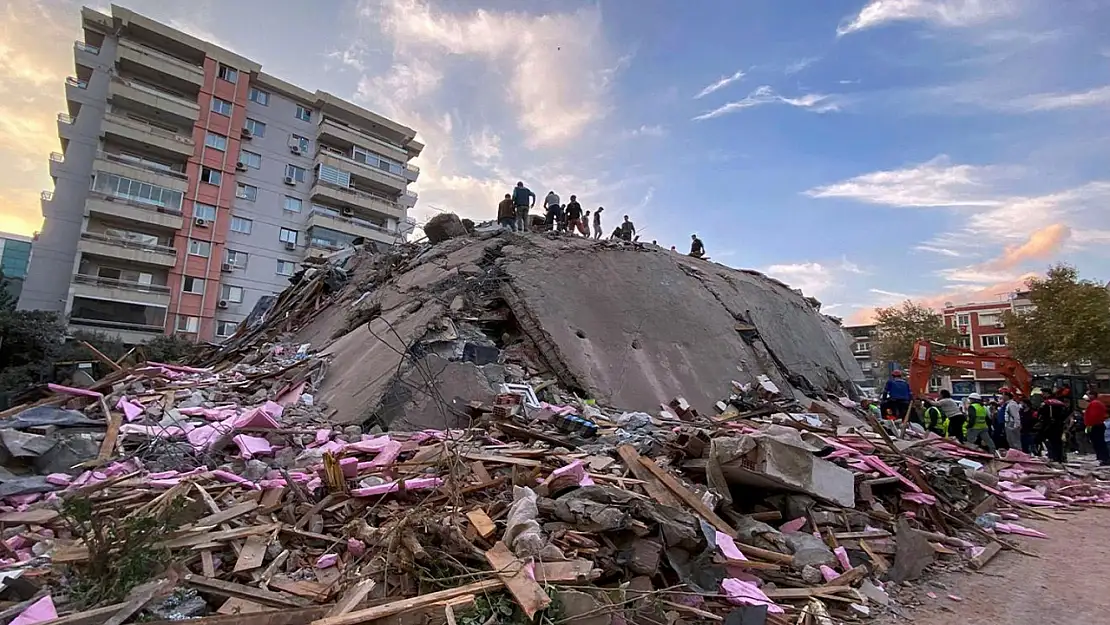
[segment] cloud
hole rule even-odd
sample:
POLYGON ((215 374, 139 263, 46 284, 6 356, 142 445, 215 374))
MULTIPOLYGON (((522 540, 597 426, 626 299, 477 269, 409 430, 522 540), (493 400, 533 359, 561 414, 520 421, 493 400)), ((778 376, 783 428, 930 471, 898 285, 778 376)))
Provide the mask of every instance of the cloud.
POLYGON ((1002 101, 997 103, 999 107, 1005 110, 1024 112, 1057 111, 1055 110, 1110 106, 1110 85, 1082 91, 1074 92, 1040 93, 1021 97, 1008 102, 1002 101))
POLYGON ((501 156, 500 137, 488 128, 486 128, 476 135, 471 135, 468 140, 470 151, 473 156, 479 163, 486 164, 490 163, 497 159, 501 156))
POLYGON ((785 97, 776 93, 772 87, 765 85, 759 87, 742 100, 730 102, 718 108, 699 115, 693 118, 694 122, 711 119, 761 105, 779 103, 820 113, 831 112, 841 110, 836 96, 821 94, 808 94, 793 98, 785 97))
POLYGON ((879 296, 874 303, 858 307, 845 318, 845 325, 866 325, 874 322, 876 308, 896 305, 908 299, 928 308, 939 311, 943 309, 947 303, 963 304, 977 302, 1003 302, 1009 294, 1024 288, 1026 280, 1036 274, 1029 273, 994 282, 960 284, 938 292, 919 294, 907 294, 875 289, 868 290, 879 296))
POLYGON ((990 167, 966 165, 952 165, 947 156, 941 155, 927 162, 902 169, 879 171, 861 175, 837 183, 813 188, 805 192, 809 197, 850 199, 872 204, 904 207, 997 206, 1000 200, 990 196, 991 189, 986 186, 986 181, 996 170, 990 167))
POLYGON ((1045 260, 1051 257, 1062 248, 1071 236, 1071 228, 1062 223, 1055 223, 1047 227, 1033 232, 1024 243, 1006 248, 1001 257, 995 261, 996 266, 1003 268, 1011 268, 1029 260, 1045 260))
POLYGON ((820 59, 820 57, 806 57, 787 65, 783 70, 784 74, 791 75, 801 72, 809 66, 820 59))
POLYGON ((966 27, 986 22, 1012 13, 1015 9, 1012 0, 870 0, 854 17, 842 21, 837 30, 838 36, 891 24, 897 22, 921 22, 940 27, 966 27))
POLYGON ((872 288, 868 292, 875 294, 887 297, 894 298, 901 300, 910 299, 912 296, 902 293, 872 288))
POLYGON ((666 133, 666 129, 661 125, 642 125, 638 128, 626 132, 628 137, 663 137, 666 133))
POLYGON ((723 76, 714 82, 709 84, 701 90, 698 94, 694 96, 694 99, 699 99, 715 92, 729 85, 742 79, 746 74, 743 70, 738 70, 730 76, 723 76))
POLYGON ((927 245, 918 245, 913 248, 913 250, 950 257, 959 257, 963 254, 954 250, 946 248, 927 245))
POLYGON ((805 262, 801 263, 781 264, 770 265, 761 271, 767 275, 788 284, 792 288, 800 289, 805 295, 817 297, 831 287, 835 282, 832 270, 821 263, 815 262, 805 262))

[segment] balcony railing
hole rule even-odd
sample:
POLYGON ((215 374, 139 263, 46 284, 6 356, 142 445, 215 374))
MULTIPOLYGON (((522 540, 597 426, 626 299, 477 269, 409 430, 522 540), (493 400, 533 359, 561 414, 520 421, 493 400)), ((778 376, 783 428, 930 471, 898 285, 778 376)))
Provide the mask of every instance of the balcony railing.
POLYGON ((182 211, 179 209, 141 202, 127 197, 90 189, 89 194, 91 198, 104 200, 110 202, 123 204, 152 212, 177 216, 182 216, 182 211))
POLYGON ((88 85, 87 81, 82 80, 72 76, 66 78, 66 84, 72 86, 82 89, 86 89, 88 85))
POLYGON ((397 210, 403 210, 397 202, 387 196, 380 194, 349 187, 345 187, 328 182, 317 178, 315 183, 324 186, 328 188, 337 190, 343 193, 352 195, 357 197, 369 199, 383 203, 397 210))
POLYGON ((123 116, 110 113, 106 113, 104 116, 106 120, 143 132, 177 141, 185 145, 194 146, 195 142, 192 138, 161 127, 156 126, 146 122, 123 116))
POLYGON ((49 159, 54 162, 63 163, 65 159, 63 154, 58 152, 53 152, 49 154, 49 159))
POLYGON ((176 249, 170 246, 166 246, 158 244, 147 244, 139 242, 92 232, 82 232, 80 238, 88 240, 95 241, 126 248, 172 255, 176 255, 176 249))
POLYGON ((320 146, 317 155, 322 152, 328 155, 361 167, 367 168, 375 172, 407 182, 403 174, 395 173, 389 170, 383 169, 372 164, 357 160, 349 156, 344 152, 325 146, 320 146))
POLYGON ((173 169, 168 166, 162 164, 137 157, 133 157, 125 155, 109 153, 104 151, 98 151, 97 156, 103 159, 142 169, 153 172, 168 175, 183 180, 188 180, 187 174, 173 169))
POLYGON ((179 95, 164 91, 159 89, 142 83, 117 76, 113 76, 111 81, 119 83, 160 98, 171 100, 191 107, 200 108, 196 100, 190 100, 179 95))
POLYGON ((111 288, 166 294, 170 292, 169 287, 164 285, 156 285, 90 275, 80 274, 76 274, 73 281, 81 283, 111 288))
POLYGON ((321 115, 317 126, 321 126, 325 123, 330 123, 355 135, 366 140, 371 143, 375 143, 387 148, 404 151, 405 147, 373 136, 360 129, 353 127, 321 115))
POLYGON ((199 66, 194 63, 162 52, 145 45, 124 38, 120 43, 121 47, 126 47, 138 53, 150 56, 154 58, 169 62, 187 65, 196 70, 202 72, 204 67, 199 66))
POLYGON ((76 50, 80 50, 93 55, 98 55, 100 51, 100 48, 86 43, 81 41, 75 41, 74 46, 76 50))
POLYGON ((53 200, 54 194, 52 191, 43 191, 40 195, 40 200, 49 202, 53 200))
POLYGON ((58 122, 66 124, 73 124, 75 120, 72 116, 66 113, 58 113, 57 118, 58 122))
POLYGON ((397 234, 388 228, 353 216, 346 216, 335 214, 322 210, 315 209, 308 212, 308 217, 317 216, 323 217, 350 224, 382 232, 391 235, 397 234))
POLYGON ((117 329, 156 333, 162 334, 165 327, 161 326, 111 321, 99 319, 74 317, 72 314, 69 320, 71 324, 76 324, 94 326, 117 329))

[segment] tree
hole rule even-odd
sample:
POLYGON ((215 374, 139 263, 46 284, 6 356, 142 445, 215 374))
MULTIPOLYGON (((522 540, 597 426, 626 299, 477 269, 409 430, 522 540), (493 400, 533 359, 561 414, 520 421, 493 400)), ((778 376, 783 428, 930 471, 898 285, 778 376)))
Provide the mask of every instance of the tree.
POLYGON ((914 342, 923 339, 952 346, 958 341, 959 335, 956 329, 945 324, 943 315, 932 309, 920 304, 907 300, 899 306, 876 309, 875 322, 879 326, 877 347, 874 351, 883 363, 884 368, 890 363, 897 363, 904 368, 908 366, 914 342))
POLYGON ((1050 268, 1045 277, 1030 278, 1026 283, 1032 307, 1022 311, 1004 313, 1003 320, 1007 329, 1007 342, 1017 358, 1026 362, 1067 368, 1076 373, 1080 364, 1090 361, 1096 368, 1110 364, 1110 292, 1102 283, 1080 279, 1075 267, 1065 264, 1057 264, 1050 268))

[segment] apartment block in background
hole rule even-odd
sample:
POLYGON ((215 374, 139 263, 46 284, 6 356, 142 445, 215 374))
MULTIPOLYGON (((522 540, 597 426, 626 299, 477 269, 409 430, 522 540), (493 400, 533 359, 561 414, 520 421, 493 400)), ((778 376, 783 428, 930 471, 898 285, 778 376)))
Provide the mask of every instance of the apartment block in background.
POLYGON ((32 238, 8 233, 0 233, 0 273, 3 279, 3 287, 7 293, 17 300, 20 296, 29 265, 32 247, 32 238))
POLYGON ((260 298, 281 292, 306 256, 324 254, 358 241, 384 247, 403 241, 416 225, 408 215, 417 198, 408 188, 420 171, 408 162, 423 150, 413 130, 329 94, 306 90, 261 72, 262 65, 113 4, 110 16, 86 7, 81 13, 84 36, 74 47, 76 74, 65 85, 67 109, 57 117, 62 150, 49 158, 55 190, 43 193, 44 228, 36 237, 19 307, 57 311, 67 316, 70 328, 110 333, 134 344, 163 333, 183 333, 204 341, 230 336, 260 298))
POLYGON ((879 386, 885 383, 887 372, 883 369, 883 365, 873 353, 878 344, 878 325, 860 325, 858 326, 848 326, 843 329, 852 337, 852 352, 854 357, 859 365, 864 377, 861 387, 868 393, 874 393, 879 386))

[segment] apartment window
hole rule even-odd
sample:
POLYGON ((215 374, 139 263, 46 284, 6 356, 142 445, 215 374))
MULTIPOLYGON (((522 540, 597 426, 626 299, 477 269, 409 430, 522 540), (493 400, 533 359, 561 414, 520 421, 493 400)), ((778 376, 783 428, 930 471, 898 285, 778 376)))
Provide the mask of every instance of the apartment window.
POLYGON ((250 234, 252 230, 253 223, 252 220, 236 216, 231 217, 230 230, 237 233, 250 234))
POLYGON ((279 275, 288 276, 292 276, 295 271, 295 263, 288 261, 278 260, 276 273, 279 275))
POLYGON ((300 212, 302 208, 302 200, 294 197, 289 196, 285 196, 284 201, 284 210, 292 212, 300 212))
POLYGON ((241 150, 239 158, 239 162, 243 163, 247 168, 259 169, 262 161, 262 156, 259 154, 245 150, 241 150))
POLYGON ((195 203, 193 212, 196 219, 201 219, 209 221, 216 221, 217 211, 215 206, 199 203, 195 203))
POLYGON ((296 244, 298 239, 298 231, 285 228, 281 228, 279 234, 279 241, 286 243, 292 243, 296 244))
POLYGON ((248 118, 243 126, 253 137, 264 137, 266 129, 266 124, 262 122, 248 118))
POLYGON ((1001 314, 995 313, 980 313, 978 317, 979 325, 993 325, 1002 323, 1002 318, 1001 314))
POLYGON ((243 183, 237 183, 236 197, 242 199, 250 201, 255 201, 257 198, 257 194, 258 190, 255 186, 243 183))
POLYGON ((214 185, 220 185, 222 180, 222 173, 215 169, 207 167, 202 167, 201 172, 201 180, 206 183, 214 185))
POLYGON ((238 323, 226 321, 220 321, 217 323, 216 336, 225 338, 232 336, 236 332, 238 323))
POLYGON ((238 78, 238 71, 235 69, 225 65, 220 64, 218 68, 218 77, 221 79, 231 83, 236 83, 238 78))
POLYGON ((287 164, 285 175, 287 178, 291 178, 298 182, 305 182, 307 174, 306 168, 299 167, 291 164, 287 164))
POLYGON ((230 265, 237 268, 246 268, 248 261, 248 253, 240 251, 232 250, 225 250, 225 262, 230 265))
POLYGON ((1002 347, 1006 345, 1006 335, 1002 334, 997 335, 987 335, 981 336, 981 344, 983 348, 994 347, 1002 347))
POLYGON ((203 241, 189 239, 188 254, 203 257, 209 257, 211 249, 211 242, 203 241))
POLYGON ((199 330, 200 318, 193 316, 177 315, 176 328, 177 332, 192 333, 197 333, 199 330))
POLYGON ((307 154, 310 149, 310 141, 308 138, 295 134, 291 134, 290 145, 299 148, 302 154, 307 154))
POLYGON ((200 294, 204 294, 204 279, 189 276, 185 276, 183 282, 183 293, 200 294))
POLYGON ((970 326, 970 314, 960 314, 955 317, 955 327, 970 326))
POLYGON ((971 338, 968 336, 962 336, 958 338, 957 345, 962 348, 967 349, 971 349, 971 338))
POLYGON ((219 134, 208 132, 205 139, 205 146, 221 151, 226 151, 227 147, 227 137, 219 134))
POLYGON ((866 341, 859 341, 855 343, 855 353, 864 353, 869 352, 871 347, 870 342, 866 341))
POLYGON ((183 196, 181 192, 122 177, 117 175, 97 171, 95 178, 93 189, 113 196, 136 202, 167 208, 177 212, 181 209, 183 196))
POLYGON ((297 105, 296 110, 295 116, 299 119, 303 121, 307 122, 311 121, 311 117, 312 111, 309 109, 301 105, 297 105))
POLYGON ((261 105, 268 106, 270 98, 270 94, 257 88, 251 87, 249 90, 248 99, 261 105))
POLYGON ((222 285, 220 299, 233 303, 241 303, 243 300, 243 288, 239 286, 227 285, 222 285))
POLYGON ((221 115, 228 116, 232 116, 232 103, 219 98, 214 97, 212 98, 211 109, 212 111, 221 115))

